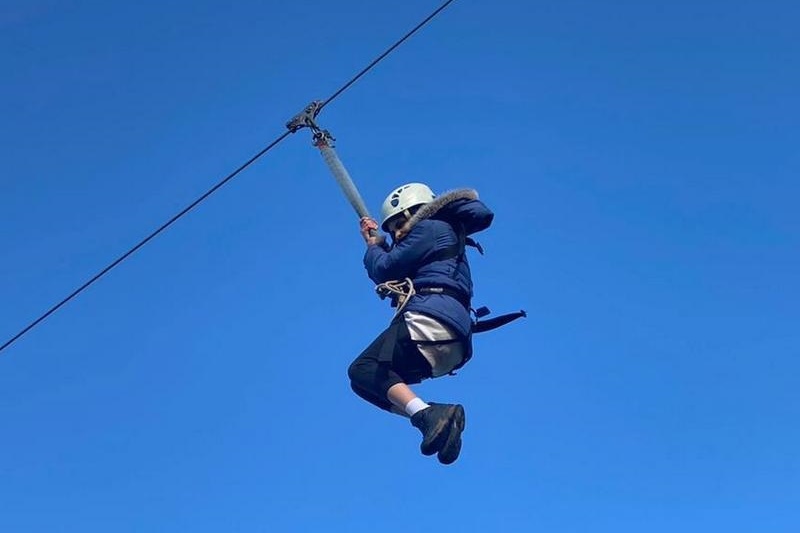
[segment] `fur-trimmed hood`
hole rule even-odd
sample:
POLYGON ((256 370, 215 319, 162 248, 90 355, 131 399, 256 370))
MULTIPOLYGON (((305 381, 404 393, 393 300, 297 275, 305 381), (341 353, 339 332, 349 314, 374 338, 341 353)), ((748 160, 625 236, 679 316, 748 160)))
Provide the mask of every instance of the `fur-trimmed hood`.
POLYGON ((478 194, 476 190, 467 188, 463 188, 445 192, 421 207, 412 216, 399 230, 396 239, 399 240, 406 236, 416 224, 423 220, 433 218, 441 211, 457 201, 464 200, 478 200, 478 194))

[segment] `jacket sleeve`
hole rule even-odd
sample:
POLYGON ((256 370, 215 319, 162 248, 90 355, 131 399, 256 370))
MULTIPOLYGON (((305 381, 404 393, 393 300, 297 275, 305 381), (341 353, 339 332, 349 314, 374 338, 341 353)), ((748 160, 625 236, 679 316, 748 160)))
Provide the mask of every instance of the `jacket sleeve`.
POLYGON ((410 277, 424 264, 426 256, 434 250, 436 240, 434 232, 423 224, 419 224, 413 228, 409 234, 399 242, 388 252, 377 245, 369 246, 364 257, 364 265, 371 280, 377 284, 392 280, 410 277))

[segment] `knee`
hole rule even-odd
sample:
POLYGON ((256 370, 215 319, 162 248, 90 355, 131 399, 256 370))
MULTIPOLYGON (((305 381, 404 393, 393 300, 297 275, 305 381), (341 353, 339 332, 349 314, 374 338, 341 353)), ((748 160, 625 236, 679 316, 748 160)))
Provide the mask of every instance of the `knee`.
POLYGON ((364 373, 363 368, 363 362, 357 359, 352 362, 348 368, 348 377, 352 383, 357 383, 364 373))

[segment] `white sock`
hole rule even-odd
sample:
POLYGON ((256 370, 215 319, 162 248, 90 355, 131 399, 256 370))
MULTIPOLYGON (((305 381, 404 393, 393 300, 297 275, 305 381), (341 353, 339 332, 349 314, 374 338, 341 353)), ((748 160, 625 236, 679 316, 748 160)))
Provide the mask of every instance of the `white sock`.
POLYGON ((431 406, 421 399, 417 397, 408 402, 405 407, 405 410, 408 416, 412 416, 418 412, 427 408, 431 406))

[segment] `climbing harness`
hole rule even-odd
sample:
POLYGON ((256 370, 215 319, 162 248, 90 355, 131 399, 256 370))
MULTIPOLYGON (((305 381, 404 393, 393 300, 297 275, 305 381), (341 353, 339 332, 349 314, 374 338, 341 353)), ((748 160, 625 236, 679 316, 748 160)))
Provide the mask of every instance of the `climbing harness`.
POLYGON ((431 286, 417 287, 409 277, 403 280, 394 280, 382 283, 376 286, 376 292, 381 299, 390 298, 392 307, 397 307, 393 319, 400 315, 407 304, 413 296, 435 294, 445 295, 453 298, 460 302, 473 316, 471 329, 472 333, 480 333, 496 329, 522 317, 527 317, 526 311, 522 310, 516 312, 504 314, 490 319, 480 320, 492 313, 486 305, 473 310, 469 299, 462 292, 454 290, 448 287, 435 287, 431 286))

